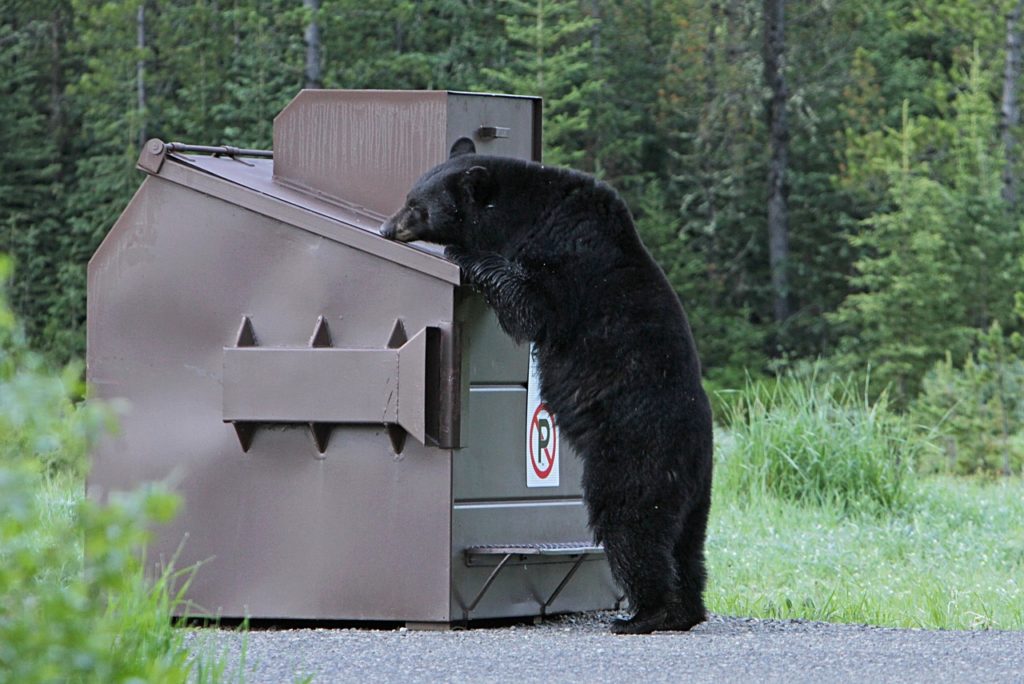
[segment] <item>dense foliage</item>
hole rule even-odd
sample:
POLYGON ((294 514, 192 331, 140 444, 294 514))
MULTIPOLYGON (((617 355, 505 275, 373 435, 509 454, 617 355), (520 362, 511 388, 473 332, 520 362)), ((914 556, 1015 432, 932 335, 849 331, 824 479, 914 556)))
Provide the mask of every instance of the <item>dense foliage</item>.
POLYGON ((63 364, 84 351, 85 264, 141 180, 133 165, 142 142, 151 136, 197 143, 270 147, 272 117, 307 83, 330 88, 435 88, 510 91, 544 96, 546 158, 601 175, 621 190, 633 209, 643 236, 687 305, 711 385, 737 388, 747 372, 758 375, 821 356, 842 373, 870 373, 898 409, 910 407, 936 363, 960 370, 994 322, 1007 337, 1021 328, 1011 304, 1024 275, 1019 182, 1017 83, 1020 79, 1019 0, 967 4, 956 0, 773 0, 405 0, 384 3, 284 0, 16 0, 0 6, 0 248, 16 260, 11 296, 32 344, 63 364), (780 144, 785 144, 786 292, 779 292, 769 247, 767 206, 780 144), (767 6, 784 10, 785 31, 766 41, 767 6), (782 128, 777 113, 781 102, 788 118, 782 128))

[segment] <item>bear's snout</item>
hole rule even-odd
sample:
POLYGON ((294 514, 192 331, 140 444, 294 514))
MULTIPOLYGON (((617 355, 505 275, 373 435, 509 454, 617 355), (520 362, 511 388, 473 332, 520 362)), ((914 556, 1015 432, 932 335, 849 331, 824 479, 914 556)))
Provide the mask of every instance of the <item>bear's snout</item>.
POLYGON ((416 239, 412 232, 407 225, 409 212, 404 208, 386 220, 380 229, 379 234, 387 239, 394 240, 401 242, 407 242, 416 239))
POLYGON ((379 230, 379 234, 386 239, 394 239, 396 228, 393 216, 385 221, 379 230))

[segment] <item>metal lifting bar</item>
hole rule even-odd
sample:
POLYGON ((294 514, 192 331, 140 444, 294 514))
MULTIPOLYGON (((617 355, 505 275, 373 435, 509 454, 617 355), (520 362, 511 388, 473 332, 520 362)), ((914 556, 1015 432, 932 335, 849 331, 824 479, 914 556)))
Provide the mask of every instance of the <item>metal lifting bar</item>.
POLYGON ((273 158, 273 150, 264 150, 240 148, 231 146, 215 146, 193 145, 177 142, 165 143, 165 150, 169 152, 191 152, 209 154, 216 156, 223 156, 234 157, 241 156, 267 158, 273 158))

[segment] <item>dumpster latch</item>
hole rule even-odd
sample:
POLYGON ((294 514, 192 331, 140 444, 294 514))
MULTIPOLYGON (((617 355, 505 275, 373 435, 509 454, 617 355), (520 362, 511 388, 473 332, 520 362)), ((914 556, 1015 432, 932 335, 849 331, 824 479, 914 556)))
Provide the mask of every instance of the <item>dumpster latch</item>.
POLYGON ((476 132, 479 139, 484 140, 504 138, 510 138, 510 128, 497 126, 480 126, 476 132))
POLYGON ((261 426, 308 425, 319 454, 325 453, 333 430, 342 425, 365 424, 385 425, 394 450, 401 453, 407 432, 422 444, 435 437, 434 428, 438 423, 436 395, 439 391, 440 329, 428 325, 409 338, 401 319, 396 321, 384 348, 335 348, 328 324, 323 316, 319 317, 307 345, 303 347, 261 347, 251 319, 244 315, 234 346, 223 349, 223 420, 234 425, 243 451, 249 451, 255 430, 261 426))

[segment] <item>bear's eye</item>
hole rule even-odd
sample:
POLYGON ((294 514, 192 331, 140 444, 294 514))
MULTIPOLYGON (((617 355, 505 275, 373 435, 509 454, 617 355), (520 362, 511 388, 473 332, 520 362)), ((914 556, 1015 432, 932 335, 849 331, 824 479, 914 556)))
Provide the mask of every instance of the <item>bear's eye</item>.
POLYGON ((419 222, 427 223, 429 215, 427 207, 419 206, 412 207, 415 219, 419 222))

